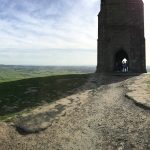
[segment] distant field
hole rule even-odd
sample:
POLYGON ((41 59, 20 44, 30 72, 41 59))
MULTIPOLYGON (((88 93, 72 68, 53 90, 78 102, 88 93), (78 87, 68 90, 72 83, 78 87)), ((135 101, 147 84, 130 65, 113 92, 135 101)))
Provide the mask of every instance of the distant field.
POLYGON ((147 68, 147 72, 150 72, 150 66, 148 67, 147 68))
POLYGON ((80 67, 72 66, 68 67, 62 66, 61 67, 57 66, 46 66, 48 67, 42 66, 12 66, 0 65, 0 82, 13 81, 23 79, 39 77, 52 76, 58 75, 75 74, 84 74, 91 73, 95 72, 95 67, 89 66, 91 67, 86 66, 80 67))
MULTIPOLYGON (((96 67, 92 66, 82 66, 78 67, 74 66, 66 67, 68 66, 60 66, 62 67, 56 66, 46 66, 48 67, 42 66, 12 66, 0 65, 0 83, 3 82, 13 81, 23 79, 32 78, 41 77, 52 76, 59 75, 76 74, 81 74, 94 73, 96 69, 96 67)), ((150 65, 148 68, 147 66, 147 71, 150 72, 150 65)))

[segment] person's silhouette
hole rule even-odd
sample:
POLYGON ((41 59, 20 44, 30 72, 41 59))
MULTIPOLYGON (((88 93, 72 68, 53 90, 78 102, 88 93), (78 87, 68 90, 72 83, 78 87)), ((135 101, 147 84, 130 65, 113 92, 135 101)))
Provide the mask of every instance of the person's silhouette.
POLYGON ((122 72, 128 72, 128 64, 127 66, 128 62, 126 58, 125 57, 122 61, 122 72))

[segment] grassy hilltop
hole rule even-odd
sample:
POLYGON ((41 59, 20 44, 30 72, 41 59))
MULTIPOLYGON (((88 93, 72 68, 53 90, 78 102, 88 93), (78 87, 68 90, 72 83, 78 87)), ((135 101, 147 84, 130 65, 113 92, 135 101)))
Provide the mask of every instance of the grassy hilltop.
POLYGON ((78 88, 85 83, 90 74, 87 73, 91 73, 94 72, 95 67, 48 67, 18 66, 5 66, 1 65, 0 68, 0 120, 3 120, 22 112, 27 111, 37 106, 41 105, 45 103, 50 103, 56 101, 56 100, 72 93, 75 92, 74 89, 78 88))
MULTIPOLYGON (((87 80, 91 73, 95 72, 95 67, 63 67, 53 66, 49 67, 33 66, 10 66, 0 65, 0 120, 4 120, 10 117, 14 116, 14 114, 19 114, 32 109, 33 108, 46 103, 50 103, 73 93, 77 90, 74 89, 76 89, 83 85, 87 80)), ((146 71, 150 72, 150 67, 148 67, 146 71)))

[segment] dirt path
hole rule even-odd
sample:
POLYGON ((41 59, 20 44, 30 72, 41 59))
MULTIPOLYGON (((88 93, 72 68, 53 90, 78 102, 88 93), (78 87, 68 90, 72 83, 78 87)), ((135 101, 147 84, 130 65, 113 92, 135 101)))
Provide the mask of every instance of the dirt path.
MULTIPOLYGON (((51 126, 45 130, 39 133, 26 135, 22 135, 17 132, 14 128, 9 126, 5 124, 1 124, 0 129, 1 134, 0 139, 0 150, 131 150, 150 150, 150 111, 144 109, 137 106, 130 100, 125 97, 126 90, 124 86, 127 81, 126 80, 127 77, 98 77, 98 76, 90 79, 86 86, 91 86, 91 90, 87 92, 86 98, 81 94, 77 95, 78 97, 78 102, 75 103, 76 106, 70 108, 65 110, 60 117, 56 117, 53 121, 51 126)), ((132 77, 129 81, 134 80, 132 77)))

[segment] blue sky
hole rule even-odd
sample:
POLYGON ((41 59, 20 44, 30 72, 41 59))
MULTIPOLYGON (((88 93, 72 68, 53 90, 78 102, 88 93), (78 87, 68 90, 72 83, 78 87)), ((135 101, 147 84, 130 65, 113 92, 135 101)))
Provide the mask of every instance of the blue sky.
POLYGON ((7 64, 48 65, 96 65, 96 51, 97 29, 97 15, 99 11, 99 0, 0 0, 0 53, 0 64, 7 64))
MULTIPOLYGON (((0 64, 10 64, 33 65, 96 65, 97 57, 97 15, 99 11, 100 0, 0 0, 0 64)), ((150 60, 148 60, 148 64, 150 65, 150 60)))

